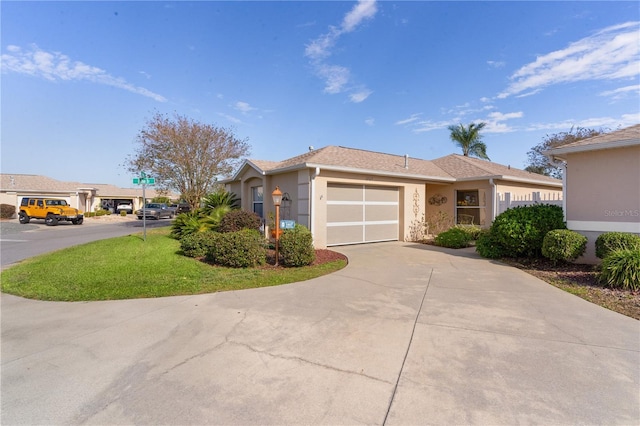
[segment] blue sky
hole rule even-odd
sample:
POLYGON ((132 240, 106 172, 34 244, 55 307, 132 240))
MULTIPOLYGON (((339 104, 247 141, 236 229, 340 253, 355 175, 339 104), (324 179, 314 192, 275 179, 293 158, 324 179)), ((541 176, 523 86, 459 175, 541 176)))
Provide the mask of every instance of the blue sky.
POLYGON ((185 115, 198 121, 228 128, 251 145, 251 159, 280 160, 306 152, 309 146, 339 145, 431 160, 460 150, 449 140, 447 125, 483 121, 488 124, 483 133, 489 157, 496 162, 522 168, 526 165, 526 152, 541 141, 545 135, 569 130, 573 126, 614 129, 640 123, 640 9, 637 2, 414 2, 410 1, 324 2, 21 2, 1 1, 1 172, 39 174, 62 180, 131 186, 131 177, 121 165, 134 152, 136 135, 155 112, 185 115))

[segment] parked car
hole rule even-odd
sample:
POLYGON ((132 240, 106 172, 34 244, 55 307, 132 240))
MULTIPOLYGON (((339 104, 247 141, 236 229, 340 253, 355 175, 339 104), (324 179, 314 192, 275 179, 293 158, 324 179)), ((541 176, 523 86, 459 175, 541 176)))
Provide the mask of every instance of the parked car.
POLYGON ((33 219, 44 219, 46 226, 55 226, 61 221, 68 221, 75 225, 81 225, 85 216, 78 210, 68 205, 66 200, 62 199, 46 198, 32 198, 24 197, 21 202, 19 216, 19 222, 22 224, 27 224, 33 219))
POLYGON ((177 203, 175 204, 171 204, 170 206, 174 211, 176 215, 181 213, 185 213, 190 211, 191 209, 190 205, 187 203, 177 203))
POLYGON ((125 211, 128 214, 132 214, 133 212, 133 208, 132 204, 128 203, 122 203, 117 206, 116 211, 117 214, 120 214, 121 211, 125 211))
POLYGON ((168 207, 168 205, 163 203, 148 203, 143 208, 136 211, 136 215, 140 221, 144 218, 142 217, 151 218, 158 220, 162 218, 174 218, 175 214, 174 210, 168 207))

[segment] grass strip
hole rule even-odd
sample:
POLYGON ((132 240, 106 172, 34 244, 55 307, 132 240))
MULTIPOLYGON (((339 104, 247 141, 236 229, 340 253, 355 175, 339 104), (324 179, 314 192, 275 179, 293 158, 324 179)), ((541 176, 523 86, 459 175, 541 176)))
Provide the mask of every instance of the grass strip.
POLYGON ((94 242, 61 250, 27 260, 0 273, 0 285, 2 292, 32 299, 55 301, 88 301, 142 298, 197 294, 271 286, 307 280, 333 272, 346 266, 346 262, 341 260, 318 265, 297 268, 263 269, 241 268, 236 269, 214 266, 181 255, 179 242, 169 237, 169 230, 164 229, 148 232, 146 242, 137 234, 94 242))

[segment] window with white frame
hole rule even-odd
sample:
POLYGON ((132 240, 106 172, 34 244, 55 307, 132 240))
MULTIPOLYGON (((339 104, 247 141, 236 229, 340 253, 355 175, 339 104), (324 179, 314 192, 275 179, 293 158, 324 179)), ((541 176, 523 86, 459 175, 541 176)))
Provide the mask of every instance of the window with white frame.
POLYGON ((456 224, 477 225, 484 225, 486 217, 486 198, 485 191, 481 190, 458 190, 456 193, 456 224))
POLYGON ((262 218, 264 218, 263 211, 263 186, 251 187, 252 193, 252 205, 253 211, 257 214, 262 218))

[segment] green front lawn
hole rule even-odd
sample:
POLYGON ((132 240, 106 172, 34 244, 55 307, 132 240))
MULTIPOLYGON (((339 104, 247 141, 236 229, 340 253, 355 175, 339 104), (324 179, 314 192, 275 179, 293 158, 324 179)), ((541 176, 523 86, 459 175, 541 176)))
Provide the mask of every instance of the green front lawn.
POLYGON ((180 245, 178 241, 169 237, 169 229, 147 231, 146 243, 139 234, 99 241, 66 249, 29 259, 2 272, 0 278, 2 292, 34 299, 58 301, 79 301, 125 299, 197 294, 271 286, 307 280, 333 272, 346 266, 346 261, 341 260, 300 268, 273 268, 237 269, 214 266, 180 254, 180 245))

